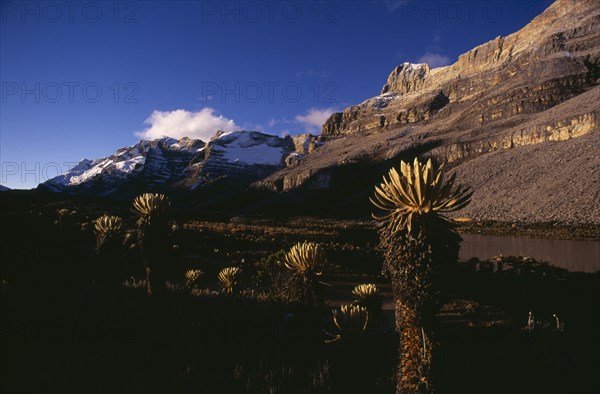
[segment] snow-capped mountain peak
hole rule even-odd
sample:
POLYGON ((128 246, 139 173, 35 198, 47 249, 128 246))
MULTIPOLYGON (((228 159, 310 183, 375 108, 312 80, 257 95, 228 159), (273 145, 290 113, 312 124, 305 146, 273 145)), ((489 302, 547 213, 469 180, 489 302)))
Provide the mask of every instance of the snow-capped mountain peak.
POLYGON ((234 131, 225 133, 219 132, 207 143, 200 140, 188 138, 177 139, 166 137, 151 141, 141 141, 137 144, 119 149, 112 155, 94 160, 85 159, 65 173, 46 182, 41 186, 54 191, 61 191, 99 195, 109 195, 120 194, 125 190, 128 194, 141 191, 172 188, 193 189, 223 177, 238 178, 246 182, 250 182, 283 168, 287 157, 296 151, 291 137, 284 138, 253 131, 234 131))

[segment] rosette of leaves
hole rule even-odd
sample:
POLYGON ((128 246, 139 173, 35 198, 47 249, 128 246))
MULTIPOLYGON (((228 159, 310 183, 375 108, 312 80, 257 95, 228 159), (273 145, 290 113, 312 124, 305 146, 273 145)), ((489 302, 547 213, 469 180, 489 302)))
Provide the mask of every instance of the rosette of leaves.
POLYGON ((236 294, 239 290, 239 279, 240 269, 237 267, 226 267, 219 272, 218 277, 219 282, 224 293, 230 295, 236 294))
POLYGON ((334 309, 332 312, 333 321, 336 332, 329 335, 333 338, 327 342, 333 342, 341 340, 346 341, 352 341, 363 335, 366 331, 369 319, 369 313, 367 308, 356 305, 343 305, 338 309, 334 309))
POLYGON ((297 272, 303 275, 313 275, 317 276, 321 274, 320 270, 326 259, 324 251, 318 244, 309 242, 295 244, 286 255, 284 259, 284 265, 289 269, 297 272))
POLYGON ((111 242, 115 238, 122 238, 123 231, 122 230, 123 223, 121 218, 117 216, 110 216, 105 214, 95 220, 94 225, 94 232, 96 236, 97 240, 97 249, 101 248, 106 244, 111 242))
POLYGON ((359 284, 353 289, 352 293, 356 304, 362 307, 367 308, 372 324, 380 321, 382 312, 382 296, 378 287, 374 284, 359 284))
POLYGON ((195 270, 187 270, 184 275, 185 279, 185 286, 189 289, 194 289, 198 284, 204 272, 198 269, 193 269, 195 270))
POLYGON ((324 251, 320 245, 310 242, 303 242, 295 245, 287 252, 283 260, 283 264, 292 274, 286 286, 287 298, 291 301, 301 302, 310 305, 316 305, 320 304, 320 294, 318 290, 319 283, 318 278, 322 273, 322 269, 326 261, 326 256, 324 251))

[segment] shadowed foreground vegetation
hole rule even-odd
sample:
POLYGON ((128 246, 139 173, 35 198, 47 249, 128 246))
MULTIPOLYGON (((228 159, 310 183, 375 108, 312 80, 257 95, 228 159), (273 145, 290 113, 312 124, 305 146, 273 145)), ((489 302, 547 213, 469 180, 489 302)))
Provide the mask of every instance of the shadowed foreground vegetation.
MULTIPOLYGON (((276 221, 264 218, 203 219, 190 213, 174 211, 170 243, 176 246, 171 252, 165 275, 168 282, 165 294, 159 298, 147 296, 145 258, 135 243, 136 215, 126 206, 58 201, 54 203, 24 203, 2 211, 3 235, 1 251, 0 392, 5 393, 28 392, 81 392, 330 393, 393 393, 398 350, 390 283, 380 275, 382 259, 375 247, 379 238, 371 222, 293 219, 276 221), (328 259, 316 281, 321 303, 311 304, 284 290, 290 279, 289 269, 277 263, 294 244, 306 241, 319 242, 328 259), (362 334, 331 341, 339 332, 332 318, 332 309, 353 302, 352 289, 359 283, 376 283, 383 301, 380 324, 369 326, 362 334), (122 285, 115 289, 103 284, 102 256, 98 254, 93 221, 105 213, 121 216, 127 246, 118 275, 122 285), (217 274, 225 267, 240 267, 239 288, 232 296, 221 290, 217 274), (200 269, 202 273, 190 284, 184 273, 200 269), (58 222, 57 209, 70 210, 58 222)), ((448 294, 441 311, 439 391, 448 393, 593 392, 597 389, 599 311, 598 274, 570 274, 542 265, 508 259, 500 262, 467 261, 448 274, 448 294), (535 324, 527 329, 529 311, 533 311, 535 324), (556 326, 555 313, 563 324, 556 326)))

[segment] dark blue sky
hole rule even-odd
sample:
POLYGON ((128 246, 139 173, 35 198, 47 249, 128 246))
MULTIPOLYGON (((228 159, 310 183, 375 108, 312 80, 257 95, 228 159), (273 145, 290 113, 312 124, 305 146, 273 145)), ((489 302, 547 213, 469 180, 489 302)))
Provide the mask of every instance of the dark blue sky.
POLYGON ((518 30, 551 4, 552 0, 386 1, 104 1, 29 1, 1 1, 0 76, 2 87, 0 126, 1 184, 15 188, 29 188, 84 158, 95 158, 108 155, 120 147, 165 134, 177 137, 188 135, 206 139, 220 128, 258 130, 274 134, 310 132, 319 133, 322 120, 331 112, 378 94, 392 68, 405 61, 426 62, 438 67, 455 62, 459 55, 482 43, 518 30))

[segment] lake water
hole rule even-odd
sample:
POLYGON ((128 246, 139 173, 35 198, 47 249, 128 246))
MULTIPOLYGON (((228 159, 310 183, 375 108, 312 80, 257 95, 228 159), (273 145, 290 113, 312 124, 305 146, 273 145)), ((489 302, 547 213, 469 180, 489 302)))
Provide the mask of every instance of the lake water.
POLYGON ((463 238, 460 253, 460 260, 465 261, 473 257, 481 259, 489 259, 500 254, 505 256, 516 255, 531 257, 537 260, 543 260, 562 268, 575 272, 600 272, 600 241, 560 240, 523 238, 465 234, 461 234, 463 238))

